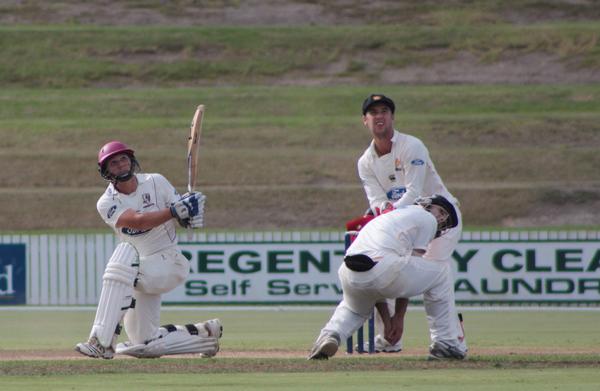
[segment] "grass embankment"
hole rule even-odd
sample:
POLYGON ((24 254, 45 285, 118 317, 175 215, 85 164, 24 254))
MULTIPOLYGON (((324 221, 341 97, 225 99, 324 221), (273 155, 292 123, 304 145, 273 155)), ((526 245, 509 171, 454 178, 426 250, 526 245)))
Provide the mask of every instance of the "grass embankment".
POLYGON ((507 86, 474 85, 470 86, 267 87, 235 87, 108 89, 3 89, 0 93, 0 127, 1 201, 4 206, 0 226, 14 229, 103 228, 94 206, 104 185, 95 168, 98 148, 110 139, 121 139, 135 148, 143 170, 163 173, 182 191, 185 185, 185 148, 190 117, 197 103, 207 104, 200 158, 200 188, 208 195, 207 226, 211 228, 250 229, 339 228, 367 206, 356 175, 356 161, 370 140, 360 120, 360 105, 364 96, 373 91, 384 91, 397 101, 396 127, 421 138, 429 148, 431 157, 450 190, 460 198, 467 226, 488 225, 510 225, 513 218, 534 218, 551 210, 556 219, 544 225, 565 225, 564 217, 578 213, 598 199, 598 177, 595 172, 600 163, 596 148, 600 143, 600 90, 597 85, 507 86))
POLYGON ((0 29, 0 84, 33 87, 73 87, 139 85, 233 85, 263 83, 271 84, 313 82, 343 82, 378 83, 382 73, 412 65, 424 68, 455 59, 458 54, 472 54, 476 62, 489 63, 537 53, 561 60, 565 67, 574 72, 581 69, 593 69, 600 66, 600 54, 598 38, 598 21, 572 23, 558 22, 528 25, 490 24, 387 25, 270 27, 172 27, 28 26, 6 27, 0 29))
MULTIPOLYGON (((564 84, 574 73, 589 73, 600 65, 598 26, 593 7, 556 4, 543 6, 538 2, 456 2, 453 6, 394 3, 376 21, 364 15, 361 3, 346 4, 344 15, 356 24, 282 27, 248 26, 172 27, 167 22, 191 7, 187 2, 143 2, 148 11, 168 16, 165 26, 47 25, 69 0, 52 7, 33 4, 0 7, 0 12, 40 23, 0 27, 0 154, 3 212, 0 217, 2 230, 90 229, 105 228, 93 207, 104 185, 95 171, 97 149, 106 141, 120 138, 136 149, 144 170, 163 173, 182 191, 185 179, 185 148, 187 127, 196 104, 205 103, 207 108, 200 162, 200 187, 208 196, 206 225, 213 229, 341 229, 345 221, 361 213, 367 205, 356 176, 355 162, 370 140, 361 123, 359 107, 366 94, 377 91, 390 95, 398 102, 397 128, 422 138, 448 187, 461 201, 466 227, 597 226, 597 219, 588 212, 595 209, 600 190, 595 169, 600 163, 595 148, 599 143, 598 115, 600 103, 598 84, 564 84), (471 86, 420 86, 390 85, 387 78, 410 67, 420 70, 454 61, 454 66, 467 56, 463 74, 478 72, 477 66, 527 58, 548 60, 559 68, 550 86, 488 85, 484 78, 471 86), (562 22, 551 15, 555 8, 570 19, 562 22), (510 18, 516 13, 532 23, 520 24, 510 18)), ((124 10, 137 9, 140 4, 124 2, 116 5, 124 10)), ((339 3, 326 4, 323 12, 338 12, 339 3)), ((215 10, 232 4, 210 3, 215 10)))

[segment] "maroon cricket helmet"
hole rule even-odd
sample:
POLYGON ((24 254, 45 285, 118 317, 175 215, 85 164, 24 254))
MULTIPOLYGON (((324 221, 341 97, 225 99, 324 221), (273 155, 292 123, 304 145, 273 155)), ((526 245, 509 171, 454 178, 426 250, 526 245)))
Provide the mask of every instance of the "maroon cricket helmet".
POLYGON ((139 165, 134 154, 134 150, 130 148, 125 144, 119 141, 110 141, 103 146, 99 151, 98 156, 98 169, 102 177, 107 180, 112 182, 125 181, 132 177, 136 169, 139 169, 139 165), (123 153, 128 155, 131 161, 131 168, 129 172, 125 174, 117 176, 111 175, 107 169, 107 164, 111 157, 123 153))

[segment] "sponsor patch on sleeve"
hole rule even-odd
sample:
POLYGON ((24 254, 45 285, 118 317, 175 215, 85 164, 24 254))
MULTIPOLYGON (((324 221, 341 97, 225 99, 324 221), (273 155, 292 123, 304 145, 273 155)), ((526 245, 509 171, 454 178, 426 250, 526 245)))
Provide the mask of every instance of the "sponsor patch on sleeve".
POLYGON ((416 166, 420 166, 425 164, 424 160, 420 159, 415 159, 411 161, 411 164, 416 166))
POLYGON ((114 214, 118 206, 114 205, 110 207, 107 213, 107 218, 110 219, 114 214))

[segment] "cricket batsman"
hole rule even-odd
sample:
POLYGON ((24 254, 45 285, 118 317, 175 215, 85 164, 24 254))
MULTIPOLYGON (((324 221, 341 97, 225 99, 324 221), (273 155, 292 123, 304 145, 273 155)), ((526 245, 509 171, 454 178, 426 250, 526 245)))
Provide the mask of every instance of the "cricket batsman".
POLYGON ((115 232, 120 241, 109 260, 104 271, 102 288, 94 322, 87 342, 78 343, 74 349, 87 357, 110 359, 117 353, 129 355, 140 358, 150 358, 174 354, 195 353, 210 357, 219 352, 219 340, 222 335, 222 325, 218 319, 182 325, 160 325, 161 295, 170 291, 185 281, 190 269, 189 262, 177 248, 176 222, 187 228, 199 228, 203 226, 205 196, 199 192, 193 192, 180 196, 166 178, 159 174, 139 173, 140 167, 132 149, 118 141, 112 141, 101 147, 98 156, 98 169, 102 178, 109 182, 107 189, 97 202, 97 209, 101 217, 115 232), (117 345, 122 319, 129 341, 117 345))

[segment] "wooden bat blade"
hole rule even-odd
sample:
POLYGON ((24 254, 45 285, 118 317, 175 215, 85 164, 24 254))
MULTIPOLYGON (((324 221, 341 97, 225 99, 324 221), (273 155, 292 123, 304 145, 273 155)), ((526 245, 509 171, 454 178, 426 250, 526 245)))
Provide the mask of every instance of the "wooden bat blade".
POLYGON ((202 122, 205 110, 204 105, 199 105, 196 110, 192 120, 188 142, 187 158, 188 162, 188 192, 191 192, 195 188, 197 179, 198 159, 201 132, 202 130, 202 122))

